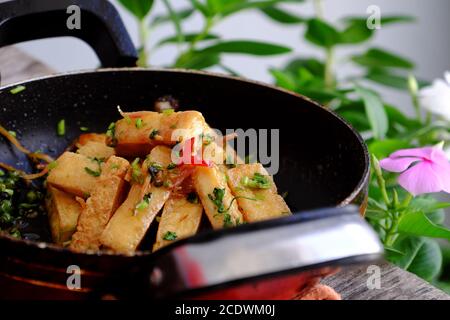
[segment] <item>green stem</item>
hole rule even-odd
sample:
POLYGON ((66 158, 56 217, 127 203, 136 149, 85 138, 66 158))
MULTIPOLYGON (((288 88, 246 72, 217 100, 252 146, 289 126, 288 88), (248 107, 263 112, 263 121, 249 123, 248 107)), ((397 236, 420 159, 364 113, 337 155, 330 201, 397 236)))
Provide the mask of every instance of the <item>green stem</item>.
POLYGON ((401 205, 402 208, 405 208, 409 206, 414 197, 412 194, 408 193, 404 200, 403 201, 401 205))
POLYGON ((331 89, 334 87, 334 74, 333 70, 334 60, 334 51, 332 47, 326 49, 326 55, 325 72, 324 76, 326 88, 331 89))
POLYGON ((164 4, 167 10, 174 25, 177 37, 177 40, 179 45, 184 42, 185 38, 183 33, 182 31, 181 22, 179 17, 171 5, 169 1, 170 0, 163 0, 163 4, 164 4))
POLYGON ((147 46, 146 45, 149 34, 147 26, 146 19, 143 19, 139 21, 139 39, 141 47, 139 51, 139 53, 138 66, 145 67, 147 66, 148 60, 147 46))
POLYGON ((213 18, 211 17, 207 17, 206 20, 204 27, 200 34, 197 35, 190 44, 189 47, 188 52, 191 53, 195 51, 197 43, 201 41, 207 36, 214 25, 215 22, 213 18))
POLYGON ((397 205, 393 207, 394 212, 390 212, 389 214, 391 218, 391 223, 386 233, 385 241, 385 245, 391 248, 394 244, 398 234, 397 229, 398 231, 398 225, 405 211, 403 210, 409 206, 414 197, 412 194, 408 193, 404 200, 402 201, 401 205, 397 205))
POLYGON ((428 111, 427 110, 425 124, 428 125, 430 125, 432 122, 432 113, 428 111))
POLYGON ((321 20, 322 18, 323 20, 324 16, 323 4, 321 0, 314 0, 314 6, 316 14, 321 20))
POLYGON ((419 100, 417 94, 412 94, 412 101, 416 114, 416 116, 419 122, 422 122, 422 115, 419 100))
MULTIPOLYGON (((334 74, 333 70, 334 60, 334 52, 333 47, 331 47, 326 49, 326 59, 325 64, 324 77, 325 85, 327 89, 331 89, 334 88, 334 74)), ((322 0, 315 0, 313 1, 314 5, 316 14, 319 19, 324 20, 324 12, 322 0)))
POLYGON ((386 234, 385 241, 385 245, 388 247, 393 247, 394 244, 397 237, 397 233, 398 219, 394 218, 393 219, 391 226, 388 230, 386 234))

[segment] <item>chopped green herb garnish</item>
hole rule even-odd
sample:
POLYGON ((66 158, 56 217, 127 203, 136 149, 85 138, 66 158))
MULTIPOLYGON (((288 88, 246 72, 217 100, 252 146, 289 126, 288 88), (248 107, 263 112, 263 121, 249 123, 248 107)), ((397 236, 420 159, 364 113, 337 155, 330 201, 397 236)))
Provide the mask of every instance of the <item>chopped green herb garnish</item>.
POLYGON ((106 134, 106 135, 109 139, 108 144, 109 146, 113 147, 117 144, 117 140, 115 136, 116 123, 114 122, 112 122, 108 127, 106 134))
POLYGON ((150 167, 154 169, 159 171, 163 170, 163 166, 160 164, 156 162, 152 162, 150 165, 150 167))
POLYGON ((58 122, 57 127, 57 135, 60 136, 64 136, 66 132, 66 128, 65 121, 66 120, 62 119, 58 122))
POLYGON ((25 86, 21 85, 20 85, 10 90, 11 95, 12 94, 17 94, 25 90, 26 88, 25 86))
POLYGON ((213 138, 211 135, 202 133, 200 136, 201 140, 202 138, 203 145, 207 145, 211 144, 214 140, 214 136, 213 138))
POLYGON ((144 124, 142 119, 141 118, 137 118, 135 122, 135 125, 137 129, 141 129, 142 128, 144 124))
POLYGON ((12 237, 20 239, 21 238, 21 234, 19 230, 17 229, 12 229, 10 232, 10 234, 12 237))
POLYGON ((47 165, 48 170, 51 170, 57 167, 58 164, 57 161, 54 161, 47 165))
POLYGON ((221 189, 222 188, 214 188, 213 193, 214 194, 208 194, 208 198, 213 202, 217 209, 218 213, 224 213, 225 211, 225 207, 223 203, 225 192, 225 188, 221 189))
POLYGON ((140 165, 140 158, 136 158, 132 163, 131 165, 132 171, 132 180, 137 183, 142 184, 144 183, 144 179, 140 165))
POLYGON ((226 228, 233 227, 234 225, 232 221, 232 218, 230 214, 229 213, 225 213, 224 215, 223 222, 223 227, 226 228))
POLYGON ((172 241, 177 239, 177 235, 176 233, 171 231, 168 231, 164 234, 163 239, 168 241, 172 241))
POLYGON ((199 199, 197 193, 195 192, 190 192, 187 196, 187 201, 194 204, 198 204, 199 203, 199 199))
POLYGON ((90 175, 95 177, 99 177, 101 174, 101 172, 100 171, 96 171, 91 169, 87 167, 84 168, 86 172, 90 175))
POLYGON ((127 114, 124 118, 128 125, 130 125, 132 122, 131 118, 130 118, 127 114))
POLYGON ((149 137, 149 138, 153 140, 159 133, 159 131, 155 129, 153 129, 150 134, 149 137))
POLYGON ((15 131, 8 131, 9 134, 15 138, 17 137, 17 135, 15 131))
POLYGON ((140 203, 136 205, 136 210, 141 211, 148 207, 150 202, 151 196, 153 194, 149 193, 145 195, 143 199, 140 203))
POLYGON ((176 111, 173 109, 166 109, 161 112, 165 115, 170 115, 174 113, 176 111))
POLYGON ((115 134, 115 129, 116 125, 115 122, 112 122, 108 127, 106 134, 108 137, 113 138, 114 138, 115 134))
POLYGON ((271 187, 271 183, 268 177, 263 175, 259 173, 254 173, 253 177, 251 178, 247 177, 243 177, 241 180, 241 184, 246 187, 250 188, 259 189, 268 189, 271 187))
POLYGON ((173 186, 172 182, 170 180, 166 180, 163 182, 163 186, 166 188, 172 188, 173 186))
POLYGON ((37 193, 33 190, 31 190, 26 194, 26 198, 29 203, 34 203, 39 198, 37 193))
POLYGON ((178 166, 174 163, 170 163, 167 167, 168 170, 172 170, 176 168, 178 166))
POLYGON ((80 127, 80 131, 85 132, 89 131, 89 128, 87 127, 80 127))

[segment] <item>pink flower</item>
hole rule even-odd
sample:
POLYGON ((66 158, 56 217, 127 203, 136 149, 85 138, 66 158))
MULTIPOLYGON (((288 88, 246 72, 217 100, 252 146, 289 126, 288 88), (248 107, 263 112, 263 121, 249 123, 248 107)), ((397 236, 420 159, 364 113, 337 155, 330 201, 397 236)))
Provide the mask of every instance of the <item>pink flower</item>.
POLYGON ((425 148, 406 149, 400 150, 395 152, 388 157, 380 161, 380 166, 386 171, 402 173, 397 180, 400 185, 414 196, 422 194, 444 191, 450 194, 450 164, 444 151, 439 147, 423 147, 425 148))

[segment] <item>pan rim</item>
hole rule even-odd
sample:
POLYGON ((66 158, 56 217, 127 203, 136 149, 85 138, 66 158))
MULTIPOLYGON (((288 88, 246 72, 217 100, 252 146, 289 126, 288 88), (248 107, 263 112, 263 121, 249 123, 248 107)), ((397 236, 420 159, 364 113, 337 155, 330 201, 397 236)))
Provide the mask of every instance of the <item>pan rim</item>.
MULTIPOLYGON (((364 159, 364 171, 361 178, 354 189, 346 198, 336 205, 336 207, 343 207, 349 205, 361 192, 367 184, 370 173, 370 160, 368 148, 361 135, 343 118, 332 110, 323 106, 310 98, 298 93, 260 81, 221 73, 208 71, 176 68, 165 68, 151 67, 147 68, 139 67, 125 67, 119 68, 110 68, 88 69, 58 73, 54 73, 49 75, 35 77, 2 86, 0 86, 0 93, 6 90, 22 85, 43 80, 61 78, 71 76, 103 73, 120 72, 163 72, 173 74, 192 74, 224 79, 258 86, 283 93, 300 99, 306 101, 337 119, 356 137, 363 149, 364 159)), ((32 246, 41 249, 49 249, 56 252, 70 253, 78 255, 97 256, 109 256, 129 258, 139 256, 147 256, 153 253, 149 250, 137 251, 133 254, 115 253, 109 250, 102 250, 94 252, 85 252, 81 253, 73 251, 68 248, 59 246, 55 244, 41 241, 18 239, 5 234, 0 234, 0 241, 7 241, 28 246, 32 246)), ((284 218, 278 218, 277 220, 284 218)))

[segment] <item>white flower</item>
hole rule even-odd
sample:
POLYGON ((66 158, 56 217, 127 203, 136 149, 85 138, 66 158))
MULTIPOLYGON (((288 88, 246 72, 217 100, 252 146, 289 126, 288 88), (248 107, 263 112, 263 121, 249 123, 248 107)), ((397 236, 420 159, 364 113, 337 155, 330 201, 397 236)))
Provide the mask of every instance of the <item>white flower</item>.
POLYGON ((445 80, 439 79, 435 80, 431 86, 421 89, 419 95, 420 101, 423 108, 450 121, 450 72, 445 72, 445 80))

